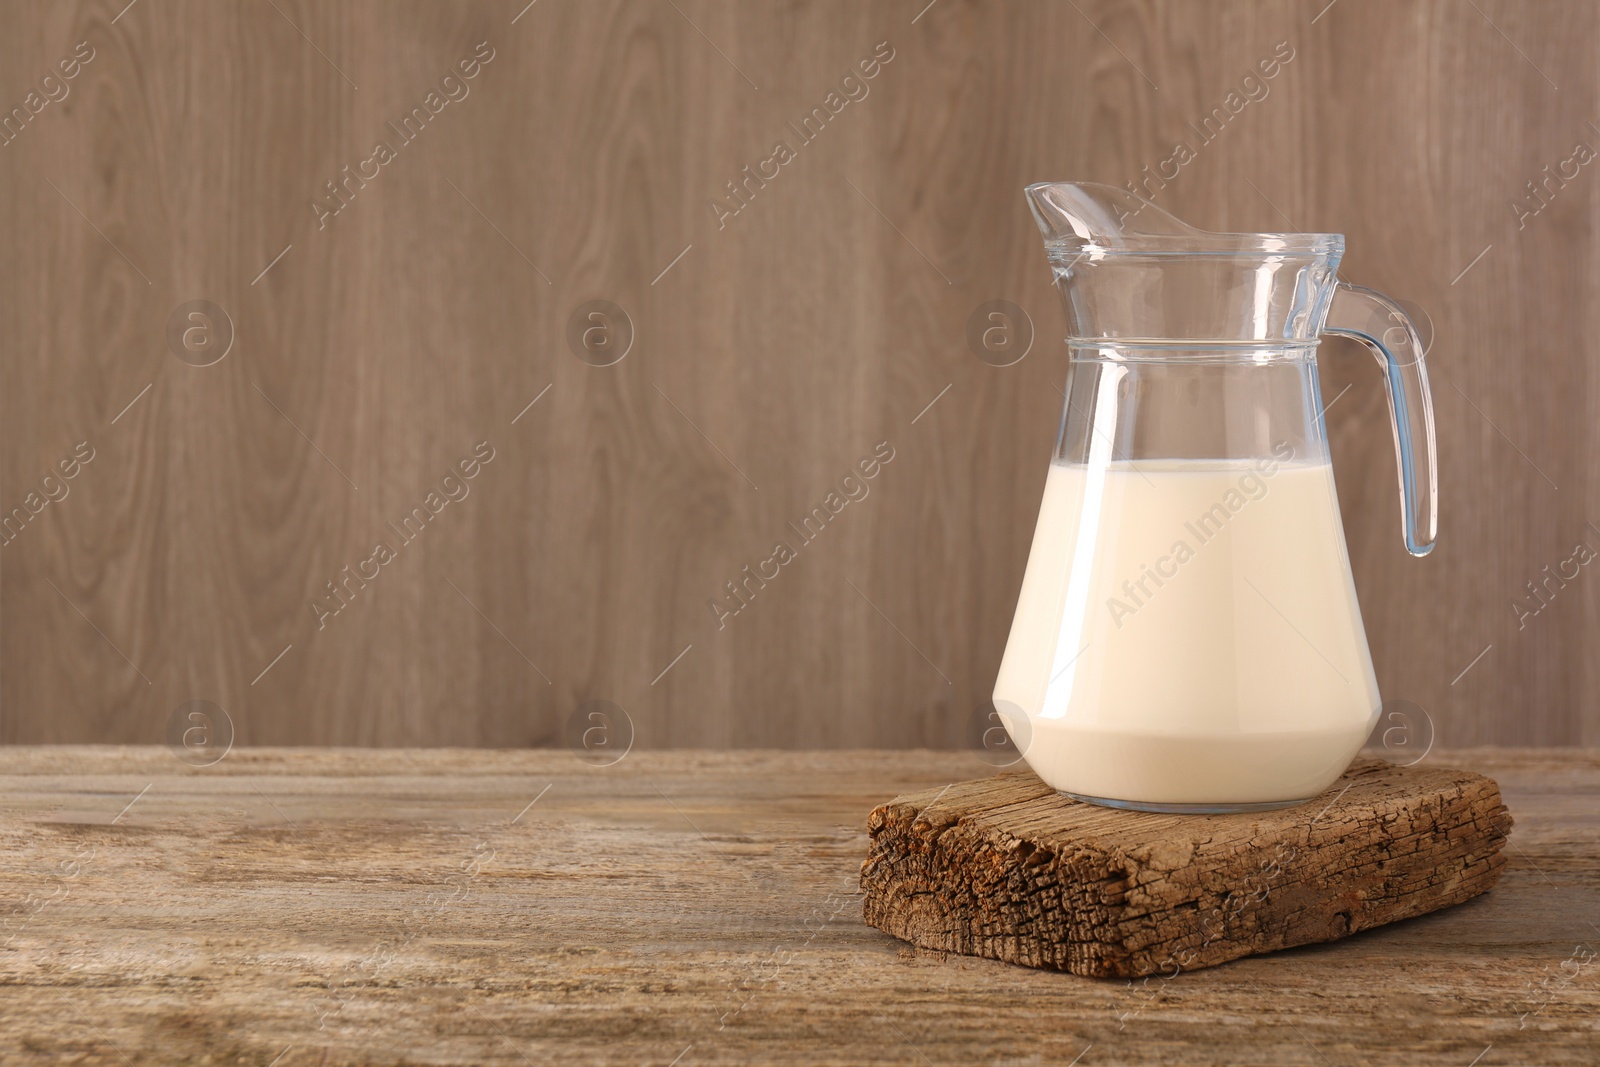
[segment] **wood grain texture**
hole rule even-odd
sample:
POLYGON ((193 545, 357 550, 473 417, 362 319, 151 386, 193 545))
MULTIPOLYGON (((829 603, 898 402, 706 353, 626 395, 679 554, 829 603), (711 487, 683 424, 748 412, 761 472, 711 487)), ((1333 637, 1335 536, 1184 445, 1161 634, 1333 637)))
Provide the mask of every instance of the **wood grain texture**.
POLYGON ((1283 40, 1296 58, 1160 192, 1158 203, 1207 228, 1332 230, 1348 235, 1345 276, 1415 302, 1430 323, 1442 471, 1440 548, 1423 562, 1402 553, 1380 376, 1353 346, 1331 341, 1322 360, 1349 548, 1383 693, 1425 707, 1443 744, 1600 744, 1600 587, 1584 567, 1521 619, 1512 604, 1596 533, 1595 224, 1600 184, 1588 166, 1535 202, 1526 187, 1596 134, 1599 12, 1592 3, 1322 2, 819 0, 783 4, 644 0, 256 2, 0 2, 0 107, 12 108, 82 40, 96 58, 0 152, 0 308, 6 388, 0 395, 0 508, 9 514, 80 441, 96 458, 0 550, 0 740, 156 742, 183 701, 215 700, 250 744, 555 745, 580 702, 603 697, 629 711, 640 746, 957 746, 992 686, 1013 610, 1060 408, 1063 320, 1020 189, 1027 181, 1072 178, 1128 183, 1155 166, 1283 40), (710 608, 881 441, 896 458, 725 625, 710 608), (709 206, 883 41, 895 58, 723 226, 709 206), (313 203, 483 41, 495 58, 321 228, 313 203), (1007 369, 985 365, 963 340, 969 314, 997 297, 1027 309, 1037 337, 1028 357, 1007 369), (224 307, 237 335, 226 359, 199 369, 167 351, 168 316, 192 298, 224 307), (568 318, 592 298, 625 308, 636 338, 621 363, 594 368, 568 350, 568 318), (389 532, 481 440, 496 456, 412 545, 389 532), (399 551, 324 627, 312 605, 382 540, 399 551))
POLYGON ((1473 772, 1440 767, 1405 767, 1360 759, 1321 796, 1301 806, 1251 814, 1182 816, 1109 810, 1064 798, 1029 771, 1004 773, 903 796, 874 809, 866 822, 872 845, 860 872, 865 922, 922 948, 961 953, 1091 977, 1162 978, 1284 948, 1326 941, 1464 902, 1490 889, 1500 876, 1511 819, 1494 781, 1473 772))
POLYGON ((1441 759, 1494 777, 1519 823, 1496 890, 1460 906, 1347 938, 1145 982, 1099 980, 916 949, 862 923, 858 865, 868 846, 863 816, 886 797, 972 778, 983 766, 967 753, 639 753, 601 770, 560 752, 237 750, 209 769, 184 768, 163 748, 60 747, 0 749, 1 1048, 14 1064, 496 1064, 1065 1064, 1442 1065, 1591 1064, 1600 1033, 1594 917, 1600 909, 1600 752, 1455 752, 1441 759))

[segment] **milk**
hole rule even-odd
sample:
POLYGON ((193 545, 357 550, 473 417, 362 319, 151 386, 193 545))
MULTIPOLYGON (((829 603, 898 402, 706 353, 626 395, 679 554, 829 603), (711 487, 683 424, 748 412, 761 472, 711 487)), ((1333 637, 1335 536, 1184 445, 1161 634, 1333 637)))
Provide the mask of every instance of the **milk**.
POLYGON ((994 691, 997 709, 1021 708, 1027 723, 1008 723, 1030 766, 1053 788, 1080 796, 1141 804, 1229 806, 1291 802, 1317 796, 1341 774, 1371 731, 1380 703, 1349 568, 1330 465, 1293 461, 1282 447, 1279 456, 1252 460, 1173 460, 1121 462, 1095 467, 1058 463, 1051 465, 1014 622, 994 691))

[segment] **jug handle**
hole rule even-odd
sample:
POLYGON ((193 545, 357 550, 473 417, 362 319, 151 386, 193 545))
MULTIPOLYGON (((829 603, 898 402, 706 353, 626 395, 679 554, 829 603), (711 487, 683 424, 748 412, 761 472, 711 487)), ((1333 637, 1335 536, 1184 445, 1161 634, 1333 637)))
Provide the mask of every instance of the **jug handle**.
POLYGON ((1411 317, 1393 300, 1373 290, 1340 281, 1332 299, 1323 332, 1356 339, 1372 350, 1385 374, 1385 384, 1393 430, 1399 478, 1402 529, 1406 550, 1414 556, 1425 556, 1433 549, 1437 531, 1437 460, 1434 421, 1423 346, 1411 317))

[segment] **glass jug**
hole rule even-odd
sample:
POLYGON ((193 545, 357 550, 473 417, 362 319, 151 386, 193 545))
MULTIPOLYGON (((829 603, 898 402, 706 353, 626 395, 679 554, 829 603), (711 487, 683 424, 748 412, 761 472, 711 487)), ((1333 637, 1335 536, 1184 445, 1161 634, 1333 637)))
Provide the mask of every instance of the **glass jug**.
POLYGON ((1303 803, 1327 789, 1345 770, 1377 721, 1380 699, 1350 571, 1330 462, 1315 358, 1320 333, 1352 336, 1371 348, 1384 370, 1399 470, 1405 548, 1418 557, 1430 552, 1436 531, 1437 455, 1422 345, 1410 317, 1388 297, 1336 280, 1344 239, 1336 234, 1222 234, 1193 229, 1136 194, 1097 184, 1049 183, 1026 188, 1069 319, 1070 366, 1060 427, 1013 625, 994 691, 995 707, 1030 766, 1048 785, 1077 799, 1117 807, 1174 812, 1261 810, 1303 803))

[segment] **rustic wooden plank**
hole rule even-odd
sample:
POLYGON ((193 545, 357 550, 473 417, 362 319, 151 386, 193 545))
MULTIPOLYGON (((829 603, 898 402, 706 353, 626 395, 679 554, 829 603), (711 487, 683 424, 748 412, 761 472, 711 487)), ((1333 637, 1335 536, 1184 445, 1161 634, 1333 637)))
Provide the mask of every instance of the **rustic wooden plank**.
POLYGON ((861 874, 866 922, 919 946, 1098 977, 1168 976, 1282 948, 1330 940, 1463 902, 1489 889, 1500 877, 1511 820, 1495 781, 1475 773, 1439 767, 1400 767, 1363 758, 1316 800, 1296 807, 1250 814, 1182 816, 1106 809, 1064 798, 1029 770, 998 775, 904 796, 876 808, 867 819, 872 845, 861 874))
POLYGON ((634 753, 613 768, 591 768, 564 752, 239 749, 211 768, 184 768, 163 748, 0 748, 0 1043, 7 1064, 272 1064, 496 1064, 716 1063, 1067 1064, 1087 1048, 1079 1064, 1416 1064, 1464 1067, 1492 1044, 1478 1065, 1592 1063, 1599 1034, 1600 969, 1570 963, 1578 946, 1596 947, 1600 892, 1600 752, 1456 752, 1440 759, 1495 777, 1519 821, 1496 890, 1455 908, 1356 935, 1162 980, 1106 981, 914 948, 860 922, 859 863, 868 846, 862 815, 886 797, 969 779, 985 770, 973 756, 950 752, 634 753))

